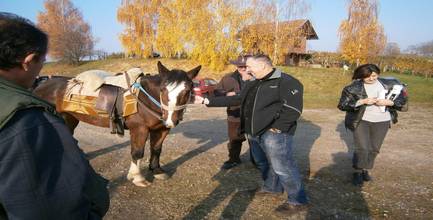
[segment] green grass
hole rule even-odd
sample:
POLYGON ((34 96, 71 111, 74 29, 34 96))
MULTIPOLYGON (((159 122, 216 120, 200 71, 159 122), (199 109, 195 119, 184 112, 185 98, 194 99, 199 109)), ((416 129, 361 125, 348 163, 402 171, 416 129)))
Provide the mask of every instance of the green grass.
MULTIPOLYGON (((279 67, 285 72, 294 76, 300 80, 304 85, 304 104, 305 108, 336 108, 340 97, 342 88, 351 82, 351 72, 343 73, 343 69, 328 68, 317 69, 311 68, 289 67, 279 67)), ((43 74, 52 74, 72 76, 84 71, 92 69, 100 69, 114 72, 118 72, 126 70, 130 68, 139 66, 146 72, 156 73, 156 62, 159 60, 170 69, 177 68, 188 70, 198 65, 188 60, 158 59, 109 59, 111 60, 93 61, 87 62, 77 66, 70 66, 65 64, 51 63, 44 66, 43 74)), ((418 76, 386 72, 381 75, 386 76, 393 76, 399 79, 404 83, 408 84, 408 88, 410 100, 410 104, 433 106, 433 78, 425 78, 418 76)), ((225 70, 221 72, 217 72, 213 71, 207 67, 203 67, 200 76, 203 77, 208 76, 219 80, 224 74, 234 70, 234 66, 227 66, 225 70)))
POLYGON ((340 97, 342 88, 351 82, 351 76, 349 72, 343 73, 343 71, 339 69, 328 69, 324 68, 320 69, 307 68, 291 67, 280 67, 283 71, 290 74, 294 76, 302 82, 304 86, 304 108, 336 108, 340 97))
MULTIPOLYGON (((134 67, 140 67, 146 73, 157 73, 157 62, 160 61, 168 68, 171 69, 177 68, 178 69, 189 70, 199 65, 200 64, 184 59, 168 59, 164 58, 158 59, 137 59, 121 58, 119 59, 111 59, 95 61, 88 61, 84 62, 79 65, 75 66, 66 64, 58 63, 50 63, 46 64, 42 70, 42 75, 51 75, 74 76, 78 74, 87 70, 96 69, 104 70, 115 73, 122 72, 134 67)), ((207 67, 202 67, 202 70, 200 71, 200 75, 205 76, 209 76, 214 78, 218 78, 218 73, 214 71, 207 67)), ((232 67, 228 66, 225 71, 226 72, 232 71, 232 67)))
POLYGON ((387 73, 389 72, 382 74, 385 76, 393 76, 399 79, 404 83, 408 84, 408 91, 410 99, 410 102, 413 103, 426 104, 430 106, 433 106, 433 78, 427 78, 419 76, 415 76, 403 74, 395 73, 387 73))
MULTIPOLYGON (((352 73, 348 72, 344 74, 342 69, 318 69, 291 67, 279 67, 286 72, 291 74, 300 80, 304 85, 304 102, 306 108, 334 108, 337 106, 343 87, 349 84, 351 80, 352 73)), ((408 85, 410 103, 422 105, 433 106, 433 78, 427 78, 396 73, 387 72, 382 74, 382 76, 394 76, 404 83, 408 85)))

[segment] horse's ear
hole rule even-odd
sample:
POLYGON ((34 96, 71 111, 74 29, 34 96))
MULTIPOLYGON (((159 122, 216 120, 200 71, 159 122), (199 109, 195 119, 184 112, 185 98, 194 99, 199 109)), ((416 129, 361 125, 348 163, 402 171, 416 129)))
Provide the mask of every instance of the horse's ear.
POLYGON ((193 69, 188 72, 187 73, 187 74, 190 79, 194 79, 198 74, 201 68, 201 65, 197 66, 197 67, 193 69))
POLYGON ((169 73, 171 71, 169 70, 159 61, 158 61, 157 65, 158 67, 158 71, 160 75, 165 75, 169 73))

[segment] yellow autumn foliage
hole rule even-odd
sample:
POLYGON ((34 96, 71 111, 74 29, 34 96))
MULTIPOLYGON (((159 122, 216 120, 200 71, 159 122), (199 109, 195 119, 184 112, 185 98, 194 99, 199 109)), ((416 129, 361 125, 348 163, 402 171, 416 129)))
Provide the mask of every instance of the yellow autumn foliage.
POLYGON ((157 20, 158 12, 161 2, 161 0, 122 0, 121 5, 118 9, 117 14, 117 20, 126 26, 124 32, 119 35, 121 43, 125 50, 125 52, 128 56, 145 57, 151 57, 154 50, 155 33, 154 26, 157 20))
POLYGON ((339 28, 340 42, 340 51, 342 54, 343 58, 351 63, 356 64, 372 62, 374 58, 382 53, 386 44, 386 38, 383 27, 379 22, 377 12, 378 14, 377 4, 376 0, 351 0, 348 9, 349 15, 348 19, 342 21, 339 28))
POLYGON ((382 65, 387 66, 387 70, 398 71, 398 72, 407 73, 414 75, 424 76, 426 78, 433 77, 433 60, 426 57, 422 57, 414 55, 402 55, 395 57, 386 57, 382 58, 382 65))
POLYGON ((237 40, 237 34, 244 23, 248 15, 247 10, 241 8, 241 1, 231 0, 173 0, 166 4, 161 11, 158 23, 158 33, 156 43, 158 51, 165 57, 180 57, 184 55, 204 65, 206 65, 216 70, 221 70, 229 59, 236 57, 238 54, 239 43, 237 40))
POLYGON ((44 7, 45 11, 37 13, 37 25, 48 34, 50 39, 49 42, 49 55, 53 58, 75 64, 79 63, 84 57, 92 54, 95 41, 91 33, 91 29, 89 24, 85 22, 80 10, 77 9, 70 0, 44 0, 44 7))
MULTIPOLYGON (((268 5, 275 5, 273 0, 256 0, 250 1, 244 0, 124 0, 118 11, 118 20, 126 26, 124 31, 120 37, 121 42, 127 54, 142 57, 150 56, 156 50, 162 57, 173 58, 188 58, 217 70, 223 69, 230 59, 236 58, 241 52, 246 51, 258 45, 261 50, 271 55, 277 50, 279 55, 284 54, 287 41, 287 31, 280 27, 277 33, 272 34, 252 33, 243 36, 239 34, 244 27, 264 21, 264 15, 274 19, 278 18, 277 14, 269 15, 268 5), (273 4, 259 4, 265 1, 271 1, 273 4)), ((288 0, 293 3, 304 0, 288 0)))

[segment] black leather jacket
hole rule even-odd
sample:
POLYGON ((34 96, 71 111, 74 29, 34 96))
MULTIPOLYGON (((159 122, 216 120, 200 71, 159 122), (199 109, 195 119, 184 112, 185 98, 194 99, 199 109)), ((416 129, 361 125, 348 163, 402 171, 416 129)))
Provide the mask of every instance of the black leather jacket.
POLYGON ((297 125, 297 121, 301 115, 303 108, 303 87, 302 83, 293 77, 276 69, 268 79, 249 81, 241 91, 240 95, 236 96, 229 96, 213 97, 209 98, 210 103, 206 106, 213 107, 236 106, 241 104, 241 133, 244 133, 244 121, 243 110, 247 95, 254 86, 259 84, 259 87, 254 98, 253 116, 251 122, 251 135, 254 136, 260 135, 270 128, 275 128, 290 135, 294 135, 297 125))
MULTIPOLYGON (((338 108, 343 111, 346 111, 345 123, 345 127, 353 131, 358 125, 362 118, 366 108, 366 105, 356 106, 357 101, 368 97, 364 88, 362 80, 354 80, 352 83, 344 88, 338 105, 338 108)), ((398 115, 396 111, 402 111, 404 106, 407 101, 407 97, 406 93, 401 93, 394 101, 394 106, 388 106, 387 109, 390 112, 392 121, 393 123, 397 123, 397 119, 398 115)), ((379 78, 378 81, 383 85, 386 90, 390 91, 394 85, 398 84, 396 81, 387 79, 379 78)))

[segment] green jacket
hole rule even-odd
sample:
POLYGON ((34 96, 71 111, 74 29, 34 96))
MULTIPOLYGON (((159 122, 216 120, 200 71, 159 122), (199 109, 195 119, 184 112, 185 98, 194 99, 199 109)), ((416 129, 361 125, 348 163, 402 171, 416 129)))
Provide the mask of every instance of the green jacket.
POLYGON ((9 120, 14 116, 16 112, 23 109, 32 108, 41 108, 46 111, 51 113, 56 116, 59 116, 55 110, 55 106, 54 106, 46 101, 39 98, 35 96, 29 91, 24 88, 17 85, 1 77, 0 78, 0 130, 4 127, 9 120))

